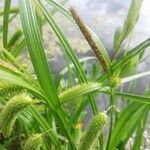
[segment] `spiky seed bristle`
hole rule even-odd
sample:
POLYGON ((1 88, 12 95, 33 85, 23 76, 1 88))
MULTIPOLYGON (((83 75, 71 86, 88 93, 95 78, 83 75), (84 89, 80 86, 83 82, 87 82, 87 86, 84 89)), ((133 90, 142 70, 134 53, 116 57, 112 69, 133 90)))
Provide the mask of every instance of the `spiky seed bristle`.
POLYGON ((59 98, 61 102, 63 102, 77 98, 82 96, 83 95, 93 91, 95 91, 101 88, 101 84, 97 82, 91 81, 87 83, 84 83, 80 84, 68 89, 61 93, 60 92, 59 98))
POLYGON ((4 136, 6 137, 10 136, 12 129, 17 118, 23 109, 24 109, 28 106, 32 104, 33 101, 28 94, 24 93, 22 93, 17 95, 16 95, 6 103, 6 104, 2 110, 0 116, 0 127, 4 136))
POLYGON ((0 81, 0 96, 3 97, 10 97, 14 96, 14 95, 19 93, 23 91, 23 88, 22 87, 8 82, 2 81, 0 81))
POLYGON ((11 71, 12 72, 19 73, 18 69, 13 65, 7 62, 2 59, 0 59, 0 68, 2 68, 4 70, 11 71))
POLYGON ((113 75, 110 79, 110 86, 113 87, 118 87, 121 83, 121 79, 118 77, 113 77, 113 75))
POLYGON ((82 142, 81 140, 79 147, 79 150, 92 150, 92 149, 94 146, 96 141, 100 135, 107 121, 107 116, 105 112, 101 112, 103 113, 99 113, 93 117, 92 122, 91 120, 90 124, 82 138, 82 142))
POLYGON ((29 137, 25 143, 24 148, 24 150, 40 150, 40 148, 42 141, 42 135, 44 134, 41 134, 37 133, 39 134, 34 134, 30 136, 29 137))
POLYGON ((99 49, 97 45, 93 39, 91 34, 89 30, 83 22, 79 15, 78 16, 77 12, 73 6, 72 8, 71 6, 70 11, 73 17, 80 29, 80 30, 89 44, 93 50, 96 56, 100 62, 104 70, 107 72, 109 68, 106 62, 105 61, 104 57, 103 59, 103 54, 102 54, 100 49, 99 49))

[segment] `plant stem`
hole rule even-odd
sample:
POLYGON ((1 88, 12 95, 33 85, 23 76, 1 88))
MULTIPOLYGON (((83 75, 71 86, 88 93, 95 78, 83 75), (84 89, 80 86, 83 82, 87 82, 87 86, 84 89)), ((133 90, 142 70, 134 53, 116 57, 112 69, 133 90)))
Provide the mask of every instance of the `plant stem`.
POLYGON ((111 109, 110 114, 110 122, 109 135, 108 139, 107 146, 106 150, 109 150, 109 146, 111 138, 113 125, 114 123, 114 93, 115 91, 113 87, 111 87, 110 100, 110 105, 111 109), (112 106, 112 107, 111 108, 111 106, 112 106))

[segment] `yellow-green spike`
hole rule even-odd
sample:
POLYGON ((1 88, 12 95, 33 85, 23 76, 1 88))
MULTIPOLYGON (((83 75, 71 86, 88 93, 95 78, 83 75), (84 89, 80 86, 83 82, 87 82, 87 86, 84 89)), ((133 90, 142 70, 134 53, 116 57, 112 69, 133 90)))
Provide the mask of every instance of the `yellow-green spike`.
POLYGON ((95 145, 96 141, 100 135, 105 125, 107 120, 107 116, 105 112, 101 112, 103 113, 98 113, 98 114, 94 116, 90 123, 90 124, 82 138, 82 139, 79 146, 79 150, 92 150, 95 145))
POLYGON ((60 92, 59 98, 61 102, 66 102, 66 101, 75 99, 80 97, 88 93, 99 90, 101 88, 101 84, 97 82, 90 82, 86 83, 80 84, 68 89, 65 91, 61 93, 60 92))
POLYGON ((21 93, 23 94, 16 95, 6 103, 6 104, 2 110, 0 116, 0 127, 4 136, 6 137, 10 136, 13 126, 18 116, 21 112, 23 109, 32 104, 33 100, 25 93, 21 93))
POLYGON ((34 134, 30 136, 25 143, 24 148, 24 150, 40 150, 40 149, 42 142, 42 135, 44 134, 34 134))
POLYGON ((10 97, 15 95, 16 94, 21 93, 19 92, 23 91, 23 88, 22 87, 8 82, 0 81, 0 97, 10 97))

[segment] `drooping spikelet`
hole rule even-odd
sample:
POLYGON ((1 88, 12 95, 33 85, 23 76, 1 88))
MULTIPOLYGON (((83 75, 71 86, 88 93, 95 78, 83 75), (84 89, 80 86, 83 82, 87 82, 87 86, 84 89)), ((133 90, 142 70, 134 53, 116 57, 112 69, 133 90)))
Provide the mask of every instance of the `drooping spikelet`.
POLYGON ((0 127, 4 136, 6 137, 10 136, 13 126, 18 116, 24 108, 25 108, 30 105, 31 105, 33 100, 25 93, 20 93, 22 94, 16 95, 6 103, 6 104, 2 110, 0 114, 0 127))
POLYGON ((101 49, 99 49, 95 41, 94 41, 92 36, 89 30, 86 25, 85 25, 80 17, 77 13, 75 9, 75 8, 71 7, 70 10, 70 11, 73 17, 80 29, 80 30, 89 44, 93 50, 96 56, 100 62, 104 70, 107 72, 109 68, 108 64, 106 63, 109 63, 105 61, 103 54, 102 55, 101 49))
POLYGON ((19 73, 18 69, 13 65, 12 64, 7 62, 2 59, 0 59, 0 67, 1 69, 6 70, 12 72, 19 73))
POLYGON ((21 92, 22 90, 23 92, 23 88, 22 87, 8 82, 0 81, 0 97, 10 97, 16 94, 21 92))
POLYGON ((95 143, 99 136, 100 136, 101 132, 103 129, 105 125, 107 120, 107 116, 105 112, 101 112, 103 113, 99 113, 96 115, 94 117, 90 123, 90 124, 82 138, 82 140, 79 146, 79 150, 92 150, 96 143, 95 143))
POLYGON ((25 143, 24 148, 24 150, 40 150, 41 145, 42 141, 42 135, 44 134, 34 134, 30 136, 25 143))
POLYGON ((78 98, 84 95, 85 94, 98 90, 101 88, 101 84, 97 82, 90 82, 86 83, 80 84, 68 89, 65 91, 61 93, 60 92, 59 98, 61 102, 66 102, 66 101, 78 98))

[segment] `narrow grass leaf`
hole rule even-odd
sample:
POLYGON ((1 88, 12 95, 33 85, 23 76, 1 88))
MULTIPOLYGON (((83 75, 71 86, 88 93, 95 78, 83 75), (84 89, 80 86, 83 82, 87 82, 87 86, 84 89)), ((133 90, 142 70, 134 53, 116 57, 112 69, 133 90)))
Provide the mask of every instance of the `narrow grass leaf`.
MULTIPOLYGON (((150 45, 150 38, 149 38, 145 40, 137 46, 132 49, 128 52, 127 53, 125 57, 125 59, 124 56, 123 56, 114 63, 112 64, 111 68, 113 71, 114 72, 118 71, 122 65, 122 60, 124 59, 124 63, 123 65, 127 64, 132 58, 137 56, 138 55, 139 55, 145 51, 147 47, 148 48, 150 45)), ((105 73, 97 80, 101 82, 103 81, 107 78, 107 74, 105 73)))
POLYGON ((140 119, 143 111, 146 107, 146 105, 142 105, 139 103, 134 103, 136 102, 132 103, 121 113, 119 118, 115 125, 114 126, 112 133, 111 140, 110 138, 110 143, 108 147, 108 149, 113 148, 111 149, 116 148, 117 148, 118 144, 120 144, 120 142, 122 142, 123 135, 130 131, 130 128, 128 128, 129 123, 128 125, 129 120, 131 120, 131 122, 136 124, 136 123, 139 117, 140 119))
MULTIPOLYGON (((79 59, 80 64, 81 63, 89 61, 96 60, 96 58, 94 57, 87 57, 79 59)), ((66 67, 60 71, 60 74, 63 75, 67 73, 68 71, 68 67, 66 67)), ((70 69, 74 68, 74 64, 72 63, 70 64, 69 65, 70 69)))
POLYGON ((17 75, 13 73, 0 69, 0 80, 8 82, 22 87, 28 89, 33 92, 37 94, 38 95, 43 95, 40 89, 37 88, 39 87, 35 87, 29 83, 29 82, 24 79, 19 75, 17 75))
MULTIPOLYGON (((68 18, 69 19, 71 19, 71 17, 67 9, 66 9, 61 5, 55 1, 53 0, 46 0, 47 2, 57 10, 62 14, 68 18)), ((66 3, 68 0, 65 0, 66 3)))
POLYGON ((5 0, 4 9, 3 24, 3 45, 6 49, 8 45, 8 30, 9 18, 9 14, 11 2, 11 0, 5 0))
POLYGON ((53 111, 54 115, 59 122, 60 127, 61 125, 62 130, 67 137, 69 141, 72 148, 76 150, 76 146, 74 144, 74 142, 71 137, 68 131, 67 132, 66 126, 67 126, 64 112, 61 107, 56 90, 53 80, 52 75, 49 69, 49 65, 48 65, 44 51, 44 48, 42 43, 42 39, 39 28, 38 23, 35 12, 33 1, 27 0, 19 0, 20 13, 21 15, 22 24, 26 40, 30 55, 36 74, 40 85, 45 94, 47 98, 47 102, 49 105, 49 106, 53 111), (54 110, 56 110, 55 108, 57 107, 57 111, 54 110))
POLYGON ((146 106, 142 109, 141 107, 136 114, 129 119, 127 127, 128 127, 128 130, 126 132, 122 133, 122 135, 120 139, 120 142, 119 142, 117 147, 122 148, 120 149, 124 148, 128 141, 130 137, 131 137, 135 130, 136 129, 138 128, 138 123, 141 122, 142 119, 144 114, 147 113, 147 110, 148 112, 150 107, 148 105, 144 105, 146 106))
POLYGON ((80 76, 83 82, 84 81, 85 81, 84 73, 81 65, 78 60, 78 59, 71 46, 65 37, 63 33, 55 22, 51 15, 50 15, 46 9, 43 5, 39 5, 39 4, 36 0, 37 5, 38 4, 42 11, 45 17, 49 23, 52 28, 59 39, 63 47, 67 53, 70 57, 75 66, 76 69, 80 76))
POLYGON ((132 101, 134 101, 145 104, 150 104, 150 97, 137 95, 132 94, 128 93, 115 92, 115 95, 118 96, 122 97, 126 99, 128 99, 132 101))
POLYGON ((117 28, 116 33, 115 31, 114 42, 113 47, 116 52, 118 53, 118 52, 123 41, 132 33, 135 26, 137 22, 139 15, 140 9, 142 5, 143 0, 132 0, 132 2, 130 6, 130 9, 129 9, 127 17, 122 28, 118 27, 120 28, 117 28))
POLYGON ((44 130, 45 131, 50 131, 46 133, 49 135, 49 136, 53 144, 55 145, 56 149, 60 150, 61 148, 60 142, 59 142, 57 133, 55 133, 51 128, 51 131, 48 123, 45 119, 36 109, 36 107, 35 109, 32 105, 29 111, 33 115, 35 119, 44 130))
MULTIPOLYGON (((78 78, 79 78, 81 82, 87 82, 87 80, 85 74, 81 65, 74 51, 66 38, 63 33, 60 29, 58 25, 57 25, 52 17, 48 12, 46 8, 46 6, 45 8, 42 4, 41 6, 36 0, 35 2, 40 6, 43 13, 48 22, 52 28, 59 39, 61 44, 62 44, 62 46, 64 49, 67 55, 69 56, 73 63, 76 69, 78 78)), ((95 102, 93 98, 94 97, 89 96, 90 101, 92 108, 93 112, 96 113, 97 109, 97 107, 95 102)))
POLYGON ((143 144, 144 132, 146 124, 147 118, 148 120, 148 116, 149 110, 150 109, 148 106, 148 110, 147 108, 143 113, 143 115, 140 121, 139 121, 137 129, 136 134, 132 148, 132 150, 139 150, 143 144))
POLYGON ((137 79, 150 75, 150 71, 146 71, 146 72, 139 73, 135 75, 130 76, 122 79, 121 82, 121 84, 123 84, 137 79))

